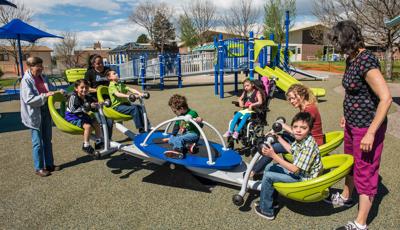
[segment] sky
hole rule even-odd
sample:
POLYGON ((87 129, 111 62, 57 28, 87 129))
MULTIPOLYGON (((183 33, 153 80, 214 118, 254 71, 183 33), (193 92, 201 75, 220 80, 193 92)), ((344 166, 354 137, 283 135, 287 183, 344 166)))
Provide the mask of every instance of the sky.
MULTIPOLYGON (((8 0, 15 3, 22 3, 34 12, 33 20, 30 24, 41 29, 54 34, 59 35, 67 31, 76 33, 79 43, 79 48, 83 48, 92 46, 94 42, 100 41, 103 47, 107 47, 114 48, 125 43, 135 41, 139 35, 146 32, 144 29, 128 20, 129 16, 141 0, 8 0)), ((297 0, 296 5, 297 10, 296 15, 296 24, 308 22, 316 20, 312 13, 312 0, 297 0)), ((218 14, 222 14, 228 10, 233 4, 238 4, 239 0, 225 0, 216 2, 218 14)), ((182 6, 190 3, 190 0, 179 0, 175 1, 163 1, 169 4, 174 8, 175 15, 179 15, 182 11, 182 6)), ((46 45, 52 47, 60 40, 54 39, 42 39, 38 41, 38 45, 46 45)), ((266 1, 264 0, 253 0, 253 4, 257 7, 262 8, 266 1)), ((161 0, 152 0, 155 2, 161 2, 161 0)))

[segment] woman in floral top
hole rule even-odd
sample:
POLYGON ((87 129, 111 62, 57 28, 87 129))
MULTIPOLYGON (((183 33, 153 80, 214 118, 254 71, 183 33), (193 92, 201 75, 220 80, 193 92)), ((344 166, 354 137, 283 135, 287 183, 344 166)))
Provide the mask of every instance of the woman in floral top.
POLYGON ((386 116, 392 101, 392 97, 385 81, 381 73, 379 61, 370 51, 365 49, 365 46, 361 31, 353 21, 343 21, 336 24, 330 32, 329 37, 335 49, 348 56, 346 62, 346 69, 343 77, 342 84, 345 90, 345 97, 343 105, 344 115, 341 120, 340 125, 345 129, 344 146, 345 153, 353 155, 355 162, 352 173, 346 177, 344 189, 342 193, 332 194, 326 201, 339 206, 351 206, 353 203, 351 199, 354 186, 359 194, 359 206, 357 218, 346 225, 337 229, 367 229, 366 221, 375 196, 377 192, 379 173, 380 160, 383 148, 383 143, 387 125, 387 120, 386 116))

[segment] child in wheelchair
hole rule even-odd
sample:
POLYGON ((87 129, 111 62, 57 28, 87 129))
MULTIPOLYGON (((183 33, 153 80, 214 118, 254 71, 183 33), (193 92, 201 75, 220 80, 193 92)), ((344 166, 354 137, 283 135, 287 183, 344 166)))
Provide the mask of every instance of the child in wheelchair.
POLYGON ((264 91, 256 86, 253 80, 245 79, 243 82, 243 86, 244 90, 242 94, 238 100, 239 107, 244 109, 236 112, 233 118, 230 123, 228 131, 224 135, 224 137, 231 137, 231 135, 233 139, 238 139, 240 133, 242 129, 246 124, 251 117, 253 113, 256 113, 261 111, 260 107, 262 106, 265 99, 265 95, 264 91))

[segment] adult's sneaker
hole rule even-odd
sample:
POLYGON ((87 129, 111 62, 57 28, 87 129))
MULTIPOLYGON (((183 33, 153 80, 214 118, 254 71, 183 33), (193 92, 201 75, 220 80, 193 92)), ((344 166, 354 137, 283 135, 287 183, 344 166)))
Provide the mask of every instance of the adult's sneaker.
POLYGON ((104 147, 104 142, 102 141, 98 142, 95 142, 95 148, 93 149, 97 150, 105 148, 104 147))
POLYGON ((331 204, 335 206, 342 207, 350 207, 354 205, 354 203, 352 199, 351 198, 347 199, 344 199, 339 192, 335 193, 330 193, 330 194, 326 199, 325 197, 324 202, 331 204))
POLYGON ((260 206, 255 206, 255 208, 254 209, 256 214, 268 220, 273 220, 275 219, 275 215, 273 214, 266 214, 261 211, 260 206))
POLYGON ((82 149, 82 150, 88 154, 89 155, 94 155, 95 151, 93 147, 91 146, 90 145, 85 147, 83 144, 82 149))

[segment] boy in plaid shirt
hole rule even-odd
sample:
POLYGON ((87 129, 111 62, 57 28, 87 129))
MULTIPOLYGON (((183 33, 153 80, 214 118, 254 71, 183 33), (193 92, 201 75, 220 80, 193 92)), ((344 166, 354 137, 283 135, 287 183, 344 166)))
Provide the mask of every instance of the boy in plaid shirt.
POLYGON ((271 220, 275 219, 274 208, 276 204, 277 193, 273 187, 273 183, 278 182, 296 182, 308 180, 315 178, 319 175, 322 170, 322 166, 320 154, 318 146, 310 132, 313 126, 313 119, 308 112, 299 112, 293 119, 291 124, 295 140, 292 144, 288 144, 283 138, 278 135, 277 136, 278 141, 287 151, 292 153, 294 158, 293 163, 287 162, 276 154, 271 146, 268 148, 263 148, 262 153, 265 156, 272 158, 276 163, 271 162, 265 168, 260 195, 260 204, 255 206, 255 212, 262 217, 271 220))

